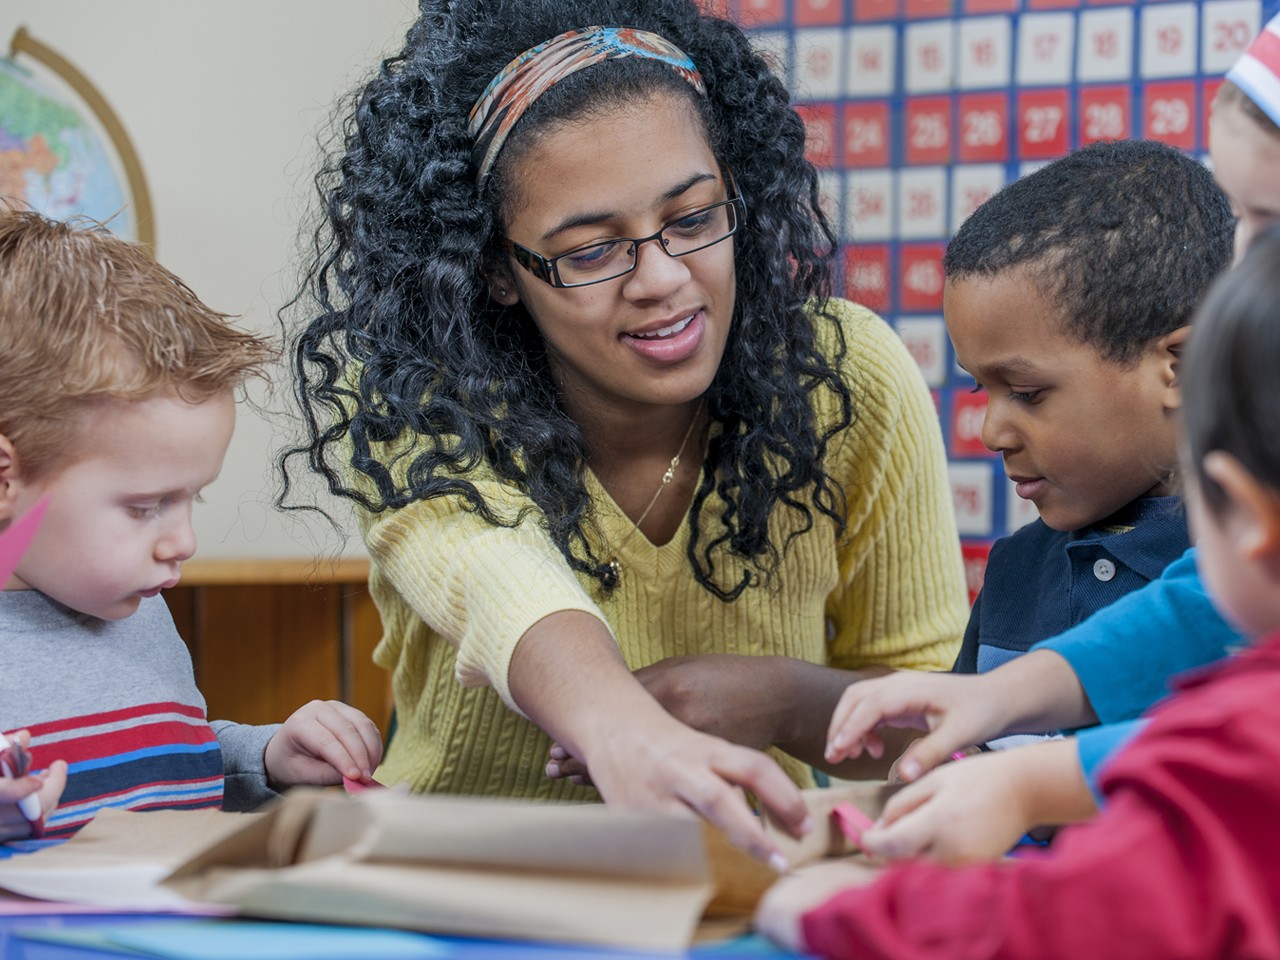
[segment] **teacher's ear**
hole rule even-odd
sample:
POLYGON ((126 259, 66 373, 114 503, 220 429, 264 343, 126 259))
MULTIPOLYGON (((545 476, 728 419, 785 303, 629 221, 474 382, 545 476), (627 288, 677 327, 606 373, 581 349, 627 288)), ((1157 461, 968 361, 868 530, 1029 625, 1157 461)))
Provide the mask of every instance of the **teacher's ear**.
POLYGON ((513 275, 507 265, 502 263, 491 263, 486 265, 484 272, 488 287, 490 298, 497 303, 506 307, 514 306, 520 299, 513 275))

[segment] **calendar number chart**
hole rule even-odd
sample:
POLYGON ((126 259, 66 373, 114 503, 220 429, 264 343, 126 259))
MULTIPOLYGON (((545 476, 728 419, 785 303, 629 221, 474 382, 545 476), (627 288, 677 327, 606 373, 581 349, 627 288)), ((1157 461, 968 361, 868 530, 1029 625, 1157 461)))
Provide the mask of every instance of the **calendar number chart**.
POLYGON ((1005 184, 1080 146, 1104 139, 1152 138, 1207 160, 1207 116, 1221 79, 1280 4, 1280 0, 1162 0, 1116 4, 1100 0, 729 0, 728 8, 787 87, 807 127, 807 155, 819 169, 821 200, 838 236, 842 294, 877 311, 894 325, 934 393, 948 452, 950 481, 971 595, 980 588, 990 543, 1038 517, 1034 505, 1017 497, 999 461, 980 441, 986 397, 956 363, 942 317, 943 257, 948 239, 977 207, 1005 184))

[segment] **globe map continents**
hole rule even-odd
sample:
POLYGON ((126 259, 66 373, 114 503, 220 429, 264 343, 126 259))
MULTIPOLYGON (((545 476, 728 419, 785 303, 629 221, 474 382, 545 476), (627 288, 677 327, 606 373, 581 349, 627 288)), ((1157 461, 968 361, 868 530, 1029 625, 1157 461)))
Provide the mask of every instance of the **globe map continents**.
POLYGON ((9 198, 56 220, 81 215, 109 224, 113 233, 132 239, 136 236, 132 210, 128 207, 129 190, 100 137, 86 117, 86 112, 12 60, 0 58, 0 197, 9 198))

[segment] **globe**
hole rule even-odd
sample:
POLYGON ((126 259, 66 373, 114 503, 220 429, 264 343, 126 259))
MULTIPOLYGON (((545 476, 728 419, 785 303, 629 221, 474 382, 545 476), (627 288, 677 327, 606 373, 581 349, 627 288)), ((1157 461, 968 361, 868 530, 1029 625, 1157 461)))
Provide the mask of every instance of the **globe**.
POLYGON ((137 240, 133 211, 128 204, 129 188, 84 112, 26 69, 8 59, 0 58, 0 196, 57 220, 83 215, 107 224, 119 236, 137 240))

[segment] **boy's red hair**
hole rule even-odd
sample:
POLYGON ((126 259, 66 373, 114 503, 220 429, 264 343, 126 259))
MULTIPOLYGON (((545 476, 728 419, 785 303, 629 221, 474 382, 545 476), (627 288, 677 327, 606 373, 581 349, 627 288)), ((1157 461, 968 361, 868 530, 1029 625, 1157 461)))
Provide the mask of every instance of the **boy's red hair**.
POLYGON ((144 247, 115 237, 97 224, 69 224, 52 221, 38 214, 0 207, 0 431, 16 449, 23 477, 35 479, 72 461, 86 405, 105 399, 140 400, 170 388, 195 402, 239 386, 250 376, 263 376, 276 351, 270 341, 232 327, 227 316, 206 307, 182 281, 159 264, 144 247))

